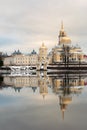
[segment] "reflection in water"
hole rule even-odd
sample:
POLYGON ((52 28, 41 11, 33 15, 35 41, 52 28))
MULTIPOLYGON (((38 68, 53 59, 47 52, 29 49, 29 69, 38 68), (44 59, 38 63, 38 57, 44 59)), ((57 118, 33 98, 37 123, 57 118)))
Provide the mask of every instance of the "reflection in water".
POLYGON ((72 101, 73 95, 76 94, 81 94, 83 88, 86 84, 86 76, 85 76, 82 74, 74 74, 76 75, 70 74, 59 74, 55 76, 56 75, 47 75, 46 72, 42 73, 40 73, 38 72, 37 74, 29 76, 29 75, 16 76, 12 75, 8 75, 0 76, 0 85, 2 88, 9 87, 10 87, 14 88, 15 92, 20 92, 22 88, 27 87, 33 88, 32 89, 34 93, 35 93, 38 87, 39 91, 40 95, 41 94, 44 99, 45 97, 48 93, 48 88, 50 87, 54 94, 55 92, 56 96, 57 94, 59 98, 59 103, 60 109, 62 113, 62 117, 64 120, 64 113, 67 107, 72 101))
POLYGON ((52 86, 53 86, 52 88, 54 93, 58 94, 59 99, 59 103, 62 114, 62 118, 64 119, 64 113, 67 107, 72 101, 72 99, 74 95, 71 94, 79 94, 81 93, 83 88, 86 83, 85 83, 86 81, 85 80, 86 76, 85 78, 84 75, 73 75, 65 74, 63 75, 59 75, 55 77, 51 77, 52 86))
POLYGON ((87 102, 87 87, 86 89, 87 81, 87 76, 83 74, 66 74, 68 73, 62 74, 63 73, 57 74, 47 74, 47 72, 36 72, 38 73, 28 74, 30 75, 24 74, 13 74, 0 76, 0 129, 3 130, 7 129, 12 130, 16 130, 14 129, 21 130, 40 130, 38 129, 45 130, 43 129, 50 130, 57 130, 74 129, 81 130, 86 128, 87 130, 86 122, 87 118, 85 112, 86 114, 87 102))

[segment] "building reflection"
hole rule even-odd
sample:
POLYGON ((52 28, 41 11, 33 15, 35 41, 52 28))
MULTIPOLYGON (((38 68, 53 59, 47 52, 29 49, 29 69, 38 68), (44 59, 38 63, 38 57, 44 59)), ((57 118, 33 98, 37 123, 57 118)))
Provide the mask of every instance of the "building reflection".
POLYGON ((73 96, 72 98, 73 95, 71 94, 79 94, 81 93, 83 88, 85 85, 86 81, 84 75, 72 75, 66 74, 61 77, 53 77, 53 81, 52 79, 53 83, 53 92, 57 94, 58 94, 59 100, 60 109, 62 113, 62 117, 64 120, 64 113, 67 108, 67 107, 72 101, 73 96))
POLYGON ((36 75, 32 75, 28 76, 27 75, 23 76, 16 76, 8 75, 10 76, 7 75, 3 77, 3 84, 4 88, 5 86, 14 88, 15 92, 20 92, 22 88, 26 87, 31 88, 32 88, 32 91, 35 92, 36 92, 37 88, 39 89, 39 93, 41 94, 44 99, 45 97, 48 93, 49 78, 46 73, 47 72, 41 73, 37 72, 37 74, 36 75))
POLYGON ((35 93, 37 89, 39 90, 39 94, 42 95, 43 99, 47 96, 49 92, 49 88, 51 89, 54 94, 58 95, 59 101, 60 111, 61 109, 62 115, 63 120, 64 118, 64 113, 67 108, 67 107, 72 101, 74 93, 75 94, 81 94, 82 91, 84 86, 87 85, 87 79, 86 75, 82 74, 57 74, 56 76, 54 75, 47 75, 47 72, 43 71, 45 72, 40 72, 38 71, 36 75, 26 76, 28 75, 24 76, 15 76, 9 75, 9 76, 7 75, 2 77, 1 75, 0 80, 0 84, 1 88, 8 87, 12 87, 15 91, 16 92, 20 92, 22 88, 27 87, 32 88, 32 91, 35 93))
POLYGON ((48 93, 48 84, 49 80, 47 76, 41 76, 38 80, 39 91, 40 93, 43 97, 44 100, 45 97, 48 93))

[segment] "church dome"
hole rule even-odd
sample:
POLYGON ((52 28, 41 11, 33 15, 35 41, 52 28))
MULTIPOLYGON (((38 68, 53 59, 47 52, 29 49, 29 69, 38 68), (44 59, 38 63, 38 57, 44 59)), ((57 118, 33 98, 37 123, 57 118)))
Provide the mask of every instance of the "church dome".
POLYGON ((68 44, 71 43, 71 39, 68 37, 63 37, 60 39, 60 43, 68 44))
POLYGON ((37 54, 35 50, 34 50, 30 53, 33 54, 37 54))
POLYGON ((59 33, 59 44, 70 44, 71 42, 71 40, 67 35, 65 31, 63 25, 63 21, 61 24, 61 29, 59 33))

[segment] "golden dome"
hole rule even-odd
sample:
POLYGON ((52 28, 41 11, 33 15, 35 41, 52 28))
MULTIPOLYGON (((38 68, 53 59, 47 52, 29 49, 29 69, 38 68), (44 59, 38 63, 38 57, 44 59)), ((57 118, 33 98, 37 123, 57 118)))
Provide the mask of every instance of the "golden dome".
POLYGON ((66 43, 64 44, 71 43, 71 39, 70 38, 66 36, 67 37, 63 37, 60 39, 60 43, 66 43))
POLYGON ((59 44, 62 44, 60 43, 65 44, 70 44, 71 42, 71 40, 67 35, 65 31, 63 25, 63 21, 61 24, 61 29, 59 33, 59 44))

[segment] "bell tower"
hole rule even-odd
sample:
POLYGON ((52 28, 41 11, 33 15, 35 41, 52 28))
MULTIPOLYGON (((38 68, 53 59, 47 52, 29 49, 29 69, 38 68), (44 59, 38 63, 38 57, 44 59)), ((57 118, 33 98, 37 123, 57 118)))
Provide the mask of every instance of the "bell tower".
POLYGON ((42 45, 39 49, 39 62, 40 62, 44 64, 46 62, 47 58, 47 48, 44 44, 43 42, 42 45))

